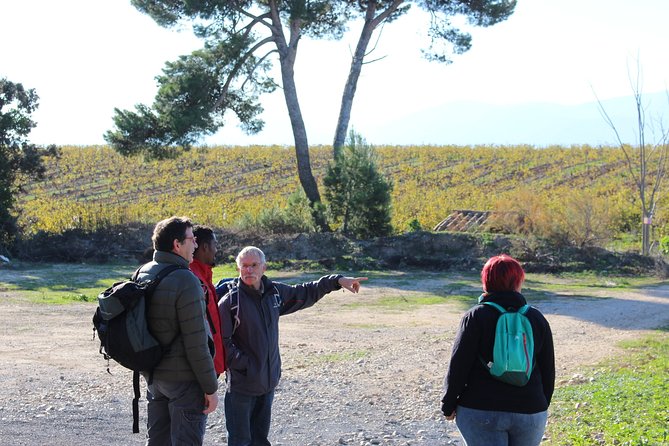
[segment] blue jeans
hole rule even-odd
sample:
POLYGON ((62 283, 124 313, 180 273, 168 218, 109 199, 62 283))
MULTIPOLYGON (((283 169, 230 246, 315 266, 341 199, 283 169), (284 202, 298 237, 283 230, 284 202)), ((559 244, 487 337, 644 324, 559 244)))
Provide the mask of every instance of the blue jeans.
POLYGON ((225 399, 224 403, 225 411, 226 426, 228 434, 228 446, 272 446, 268 439, 271 417, 271 411, 274 395, 274 391, 260 396, 252 396, 230 391, 225 393, 225 399))
POLYGON ((547 420, 547 411, 531 414, 480 410, 457 406, 456 411, 456 424, 465 441, 467 446, 536 446, 541 443, 547 420))
POLYGON ((155 446, 202 445, 206 427, 207 415, 203 414, 204 406, 204 392, 197 381, 173 382, 153 379, 153 383, 147 386, 148 415, 147 428, 148 428, 146 446, 155 446))

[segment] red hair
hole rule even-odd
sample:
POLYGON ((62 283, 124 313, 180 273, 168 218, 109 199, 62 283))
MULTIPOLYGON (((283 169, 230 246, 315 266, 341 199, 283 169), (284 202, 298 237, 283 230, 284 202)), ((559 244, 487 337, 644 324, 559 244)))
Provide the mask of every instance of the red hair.
POLYGON ((481 273, 481 279, 484 292, 499 292, 518 291, 525 278, 525 273, 519 262, 506 254, 491 257, 484 266, 481 273))

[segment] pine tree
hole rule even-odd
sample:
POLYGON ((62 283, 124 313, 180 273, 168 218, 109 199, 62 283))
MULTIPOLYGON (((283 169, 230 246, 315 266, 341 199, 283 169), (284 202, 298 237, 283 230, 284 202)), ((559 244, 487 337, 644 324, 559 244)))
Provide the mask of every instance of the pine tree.
POLYGON ((392 183, 384 177, 378 169, 376 155, 373 147, 367 143, 361 136, 351 130, 348 143, 335 159, 334 163, 329 165, 324 180, 325 192, 330 214, 340 226, 341 231, 345 234, 364 239, 379 236, 389 235, 392 231, 390 220, 392 183))

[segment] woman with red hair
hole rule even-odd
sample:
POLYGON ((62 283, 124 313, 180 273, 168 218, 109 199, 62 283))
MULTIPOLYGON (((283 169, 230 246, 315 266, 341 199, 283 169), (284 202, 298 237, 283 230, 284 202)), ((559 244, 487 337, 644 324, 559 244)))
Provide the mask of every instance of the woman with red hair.
POLYGON ((555 372, 553 340, 549 324, 540 311, 532 307, 525 313, 531 324, 534 341, 534 358, 536 362, 528 382, 522 386, 509 384, 492 376, 487 366, 492 360, 496 325, 501 312, 483 302, 494 302, 508 311, 516 311, 528 303, 521 293, 521 288, 525 278, 524 270, 518 261, 507 255, 500 255, 489 258, 481 272, 483 293, 479 299, 480 305, 476 305, 463 316, 455 339, 448 371, 446 375, 442 400, 442 411, 448 420, 455 419, 459 430, 468 446, 538 446, 542 439, 547 419, 547 411, 554 390, 555 372))

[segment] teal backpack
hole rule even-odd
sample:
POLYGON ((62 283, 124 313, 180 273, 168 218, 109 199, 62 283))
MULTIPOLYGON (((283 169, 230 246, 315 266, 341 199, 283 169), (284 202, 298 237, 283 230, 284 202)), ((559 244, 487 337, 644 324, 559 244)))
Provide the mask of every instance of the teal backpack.
POLYGON ((525 304, 516 311, 508 311, 498 304, 491 302, 480 302, 495 308, 501 313, 497 321, 493 351, 493 361, 486 363, 481 357, 480 359, 493 377, 506 383, 516 386, 524 386, 529 380, 535 364, 534 357, 534 338, 531 323, 525 315, 531 306, 525 304))

